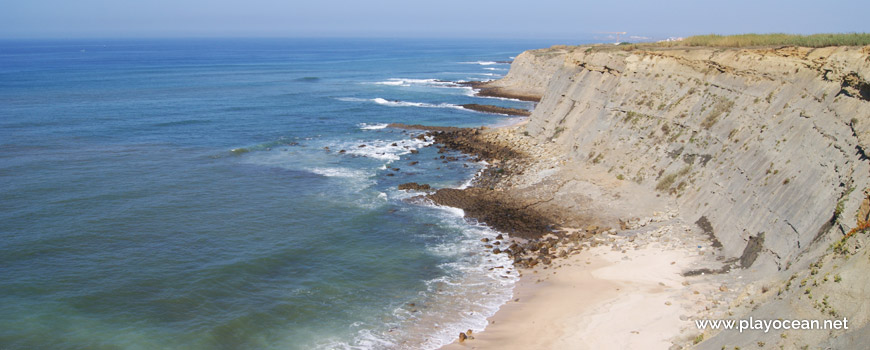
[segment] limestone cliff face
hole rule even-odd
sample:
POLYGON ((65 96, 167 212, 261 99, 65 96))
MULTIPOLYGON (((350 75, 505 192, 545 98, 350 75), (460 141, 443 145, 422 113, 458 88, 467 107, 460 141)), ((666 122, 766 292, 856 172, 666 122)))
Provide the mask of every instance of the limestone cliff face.
POLYGON ((535 96, 539 98, 544 95, 550 80, 554 73, 562 67, 565 57, 570 51, 563 49, 543 49, 527 51, 522 53, 515 58, 507 75, 503 78, 496 81, 488 82, 487 88, 503 89, 508 91, 515 92, 520 95, 528 95, 535 96))
POLYGON ((543 96, 526 127, 529 134, 540 141, 551 142, 571 159, 607 169, 617 178, 640 183, 650 190, 674 198, 684 219, 713 234, 727 257, 740 258, 739 265, 769 271, 785 269, 803 255, 812 256, 822 253, 817 249, 856 225, 855 215, 870 184, 870 164, 865 153, 870 149, 870 47, 752 49, 695 49, 623 50, 580 47, 572 49, 546 49, 525 52, 516 58, 507 77, 491 85, 524 93, 536 93, 543 96))

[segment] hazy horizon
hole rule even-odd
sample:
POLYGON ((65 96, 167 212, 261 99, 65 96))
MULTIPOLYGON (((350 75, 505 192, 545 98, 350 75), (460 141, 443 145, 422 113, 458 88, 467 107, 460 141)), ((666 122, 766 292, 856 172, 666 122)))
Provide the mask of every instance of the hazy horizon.
POLYGON ((613 35, 606 32, 628 32, 620 39, 636 41, 703 34, 773 33, 778 32, 797 34, 867 32, 863 14, 870 13, 870 2, 846 1, 828 2, 821 11, 817 2, 801 1, 765 3, 744 0, 712 5, 685 0, 653 3, 629 0, 617 6, 603 3, 564 3, 552 0, 530 1, 481 1, 466 3, 456 0, 427 3, 413 3, 396 0, 383 0, 365 3, 342 0, 327 0, 314 3, 286 3, 275 0, 253 0, 243 4, 222 0, 211 1, 191 0, 181 3, 162 0, 140 3, 99 0, 86 0, 74 3, 54 0, 13 1, 0 15, 0 39, 55 38, 219 38, 267 37, 303 38, 307 37, 382 38, 483 38, 613 40, 613 35))

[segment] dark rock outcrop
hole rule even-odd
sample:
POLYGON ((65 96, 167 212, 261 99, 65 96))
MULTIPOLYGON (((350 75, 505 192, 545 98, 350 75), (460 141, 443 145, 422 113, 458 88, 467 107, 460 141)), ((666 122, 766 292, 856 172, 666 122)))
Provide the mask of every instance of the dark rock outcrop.
POLYGON ((410 183, 406 183, 398 185, 398 190, 402 190, 428 191, 431 190, 431 186, 428 184, 419 184, 415 182, 408 182, 410 183))
POLYGON ((472 87, 477 91, 476 95, 486 97, 495 97, 508 98, 531 102, 539 102, 543 96, 532 94, 521 93, 499 87, 488 86, 487 82, 473 81, 471 82, 462 82, 460 84, 472 87))
POLYGON ((488 113, 509 115, 518 116, 528 116, 532 113, 528 110, 524 109, 504 107, 491 105, 471 104, 463 104, 462 107, 466 109, 481 112, 488 113))
POLYGON ((474 218, 499 231, 508 232, 515 236, 525 238, 538 238, 550 232, 552 220, 546 215, 535 210, 524 206, 498 192, 477 188, 468 188, 463 190, 455 189, 441 189, 427 197, 437 204, 459 208, 463 209, 467 217, 474 218))

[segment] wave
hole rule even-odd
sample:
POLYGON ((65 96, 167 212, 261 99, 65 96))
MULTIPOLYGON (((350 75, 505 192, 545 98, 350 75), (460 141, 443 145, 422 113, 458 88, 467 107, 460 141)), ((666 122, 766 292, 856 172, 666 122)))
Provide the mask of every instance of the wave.
POLYGON ((424 281, 426 288, 410 301, 415 304, 403 304, 391 310, 391 316, 379 323, 362 322, 352 325, 356 332, 352 340, 329 339, 320 344, 317 349, 436 349, 454 342, 457 332, 473 329, 476 333, 484 330, 488 324, 487 318, 493 315, 513 297, 513 287, 520 278, 507 254, 494 254, 484 248, 480 240, 483 236, 494 241, 499 232, 482 225, 469 223, 463 218, 464 212, 460 209, 433 205, 424 207, 425 215, 436 218, 449 232, 457 232, 458 237, 452 236, 426 247, 430 254, 443 257, 450 262, 439 264, 437 268, 444 271, 444 275, 424 281))
POLYGON ((492 65, 503 64, 505 63, 502 63, 494 61, 474 61, 472 62, 458 62, 461 64, 475 64, 487 66, 488 65, 492 65))
POLYGON ((351 97, 340 97, 335 99, 346 102, 361 102, 370 101, 370 99, 357 98, 351 97))
POLYGON ((341 167, 329 168, 319 168, 309 168, 305 170, 327 177, 355 178, 366 178, 372 175, 365 171, 361 170, 357 170, 346 168, 341 167))
MULTIPOLYGON (((526 102, 528 101, 519 100, 519 99, 503 97, 495 96, 484 96, 476 95, 477 91, 474 91, 474 97, 489 99, 501 100, 503 101, 522 102, 526 102)), ((530 106, 533 107, 533 105, 530 106)))
MULTIPOLYGON (((377 82, 370 84, 385 85, 403 87, 419 86, 435 88, 459 90, 463 96, 475 97, 475 93, 473 88, 463 83, 470 81, 486 81, 486 79, 482 79, 478 77, 469 77, 469 75, 474 75, 498 78, 503 77, 500 74, 486 73, 448 72, 438 73, 444 75, 448 74, 465 75, 466 80, 459 80, 449 81, 437 79, 419 79, 391 78, 385 81, 377 82)), ((432 108, 457 108, 457 105, 445 104, 419 104, 414 102, 410 102, 406 104, 401 103, 401 101, 388 101, 384 99, 374 99, 368 101, 373 101, 377 103, 386 105, 405 106, 427 107, 432 108)), ((366 100, 355 98, 339 98, 339 100, 360 102, 366 100)))
MULTIPOLYGON (((440 276, 423 281, 426 287, 412 300, 407 300, 390 311, 391 315, 380 322, 357 322, 351 327, 356 331, 352 339, 327 339, 316 349, 438 349, 454 342, 457 333, 470 329, 477 333, 483 331, 489 323, 487 319, 493 315, 506 303, 512 299, 514 286, 520 278, 508 254, 495 254, 484 248, 480 240, 485 237, 492 241, 501 233, 473 220, 467 220, 462 209, 437 205, 430 202, 423 202, 423 215, 436 218, 447 232, 457 232, 459 237, 439 235, 442 239, 427 246, 428 252, 449 261, 436 266, 444 273, 440 276)), ((503 234, 505 243, 509 242, 508 234, 503 234)), ((470 181, 459 188, 470 186, 470 181)), ((479 173, 470 179, 479 177, 479 173)))
POLYGON ((356 98, 345 97, 336 99, 347 102, 373 102, 377 104, 392 107, 411 107, 434 108, 447 108, 465 110, 462 106, 446 103, 433 104, 421 102, 414 102, 394 100, 389 100, 382 98, 364 99, 356 98))
POLYGON ((436 108, 446 108, 463 109, 461 106, 447 103, 434 104, 419 102, 412 102, 393 100, 388 100, 381 98, 376 98, 371 100, 377 104, 384 105, 394 107, 413 107, 436 108))
POLYGON ((371 83, 375 85, 400 86, 410 86, 414 85, 421 86, 446 87, 452 87, 457 85, 451 81, 447 81, 436 79, 420 79, 398 78, 390 78, 389 80, 371 83))
MULTIPOLYGON (((466 189, 472 186, 474 182, 474 180, 478 178, 482 175, 485 170, 485 167, 488 163, 485 161, 481 161, 478 163, 482 166, 481 168, 474 176, 470 178, 456 189, 466 189)), ((463 209, 456 208, 456 209, 461 211, 463 209)), ((460 214, 464 217, 464 212, 460 214)))
POLYGON ((485 67, 484 70, 497 71, 508 71, 508 69, 506 68, 501 68, 489 67, 485 67))
POLYGON ((405 139, 397 141, 383 140, 347 142, 341 144, 328 146, 332 149, 343 149, 347 154, 391 162, 400 160, 402 155, 408 154, 412 151, 432 144, 434 141, 431 137, 427 137, 422 140, 416 139, 405 139), (358 147, 364 143, 365 147, 358 147))
POLYGON ((383 129, 389 126, 389 124, 383 123, 375 124, 361 123, 357 126, 362 130, 376 130, 383 129))

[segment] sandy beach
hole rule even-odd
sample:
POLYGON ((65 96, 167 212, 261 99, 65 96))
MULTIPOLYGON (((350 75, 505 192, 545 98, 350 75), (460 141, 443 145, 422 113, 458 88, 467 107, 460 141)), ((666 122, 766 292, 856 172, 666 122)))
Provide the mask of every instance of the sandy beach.
POLYGON ((613 243, 590 248, 556 263, 551 267, 538 267, 525 271, 520 282, 514 291, 514 300, 505 305, 492 317, 486 330, 461 343, 451 344, 443 349, 621 349, 629 348, 669 349, 675 341, 692 339, 698 332, 686 315, 694 315, 699 311, 698 304, 704 304, 702 293, 694 294, 694 290, 710 291, 714 289, 711 283, 700 279, 683 277, 681 273, 690 269, 701 259, 684 241, 668 246, 649 244, 619 250, 629 239, 613 236, 602 239, 613 243))
MULTIPOLYGON (((591 225, 582 229, 561 227, 558 235, 547 234, 531 241, 552 242, 548 253, 534 253, 518 265, 522 278, 515 288, 512 300, 500 308, 484 331, 473 332, 469 338, 443 347, 447 350, 468 349, 623 349, 627 348, 668 349, 675 345, 690 345, 700 332, 694 326, 693 319, 716 314, 718 301, 727 299, 726 288, 718 289, 726 276, 683 276, 687 271, 715 265, 715 251, 709 238, 699 234, 679 219, 675 211, 666 209, 668 202, 654 196, 644 196, 632 183, 613 180, 611 175, 598 169, 567 163, 541 145, 522 136, 521 127, 527 124, 527 119, 512 125, 487 130, 480 133, 487 142, 504 145, 528 155, 521 163, 522 170, 506 178, 499 178, 494 184, 514 200, 522 201, 525 191, 550 181, 575 181, 579 191, 565 192, 565 196, 591 199, 585 205, 596 212, 601 227, 591 225), (615 222, 621 222, 621 229, 611 228, 615 222), (549 164, 558 164, 558 170, 549 164)), ((534 247, 528 239, 514 238, 520 247, 534 247)), ((555 197, 564 206, 567 199, 555 197)))
POLYGON ((428 197, 436 203, 465 210, 465 215, 520 240, 496 247, 484 246, 496 254, 507 253, 523 276, 511 301, 501 307, 484 330, 476 329, 466 340, 448 345, 445 349, 647 349, 794 348, 864 348, 867 330, 816 329, 797 332, 781 329, 752 334, 721 328, 698 329, 695 320, 806 319, 848 318, 856 328, 869 322, 866 309, 856 308, 866 297, 866 259, 848 259, 852 255, 864 254, 862 233, 870 226, 870 197, 867 156, 866 95, 867 47, 775 48, 744 50, 690 49, 680 50, 616 50, 594 47, 558 47, 524 52, 515 59, 506 78, 473 86, 483 93, 503 96, 537 96, 541 98, 525 125, 506 128, 438 131, 434 139, 445 147, 476 155, 489 164, 470 189, 441 189, 428 197), (843 79, 829 77, 827 72, 841 72, 843 79), (840 283, 847 277, 856 284, 840 283))

